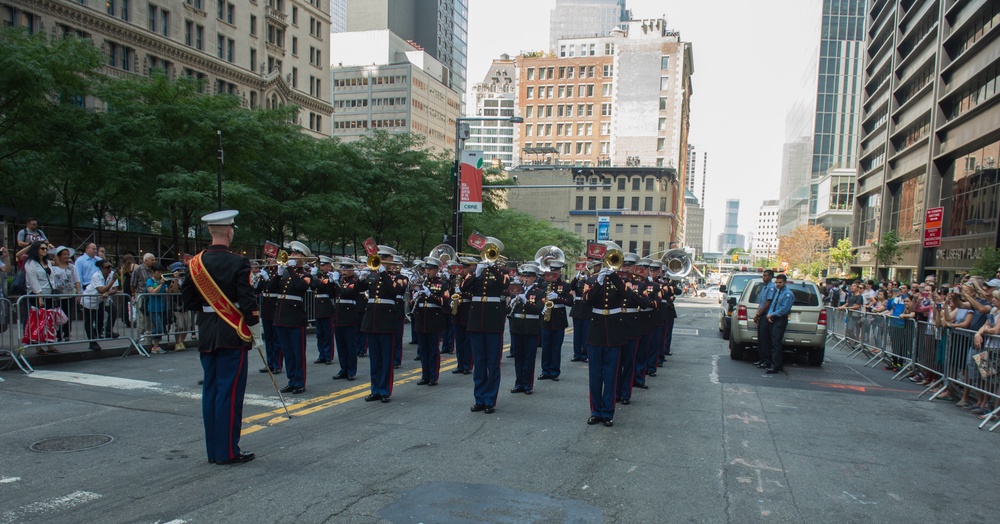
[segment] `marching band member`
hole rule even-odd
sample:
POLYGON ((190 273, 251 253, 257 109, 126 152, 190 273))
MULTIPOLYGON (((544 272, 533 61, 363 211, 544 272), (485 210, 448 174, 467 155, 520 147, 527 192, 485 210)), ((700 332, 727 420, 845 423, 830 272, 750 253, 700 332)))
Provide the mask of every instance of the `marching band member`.
POLYGON ((681 293, 678 287, 663 274, 663 263, 656 263, 652 267, 654 279, 660 283, 662 296, 661 301, 661 315, 663 326, 661 338, 653 342, 656 354, 656 359, 650 367, 651 372, 646 373, 655 377, 657 367, 662 367, 666 355, 671 355, 670 348, 674 321, 677 317, 674 301, 676 295, 681 293))
POLYGON ((312 279, 312 287, 315 292, 314 297, 314 315, 315 319, 317 347, 319 356, 313 363, 332 364, 333 337, 334 326, 333 322, 334 310, 333 298, 336 294, 337 284, 330 276, 333 272, 333 259, 326 256, 320 256, 318 266, 311 271, 312 279))
POLYGON ((273 323, 276 336, 284 355, 285 370, 288 382, 281 392, 286 393, 301 394, 305 392, 306 372, 305 355, 307 316, 305 309, 305 297, 310 286, 311 276, 303 276, 304 268, 298 264, 297 259, 311 256, 311 251, 302 242, 294 241, 290 243, 290 251, 287 265, 277 265, 278 278, 272 279, 268 285, 268 292, 277 295, 277 301, 273 323))
POLYGON ((623 264, 618 272, 618 276, 622 278, 625 288, 625 293, 623 305, 623 315, 626 327, 626 339, 621 348, 617 373, 615 397, 616 402, 630 403, 636 351, 641 334, 640 311, 644 306, 648 306, 648 301, 643 300, 637 288, 638 284, 635 277, 636 265, 639 261, 638 255, 631 253, 624 255, 623 264))
POLYGON ((246 258, 231 251, 229 247, 235 231, 233 219, 239 211, 229 210, 209 214, 202 217, 212 237, 212 244, 192 258, 189 278, 182 287, 182 298, 187 309, 198 311, 198 339, 200 358, 204 372, 202 402, 208 462, 216 464, 239 464, 255 459, 254 453, 241 451, 239 444, 242 422, 242 414, 248 367, 248 351, 251 345, 261 347, 263 335, 259 322, 255 293, 250 285, 250 264, 246 258))
POLYGON ((570 314, 573 319, 573 355, 572 362, 587 362, 586 343, 591 312, 586 300, 586 293, 593 284, 593 277, 585 270, 577 273, 569 285, 573 295, 574 299, 570 314))
POLYGON ((423 269, 426 278, 420 289, 415 289, 412 301, 414 323, 411 328, 417 333, 418 351, 421 361, 421 379, 416 385, 425 385, 436 386, 439 378, 440 362, 440 338, 445 322, 445 306, 450 304, 450 294, 445 283, 438 275, 442 263, 438 258, 428 257, 424 260, 423 269))
POLYGON ((664 338, 668 314, 667 307, 667 301, 665 297, 666 289, 668 283, 663 280, 663 264, 657 260, 650 264, 650 275, 655 283, 659 285, 660 289, 660 303, 656 313, 654 316, 655 326, 647 356, 645 367, 645 372, 640 374, 643 380, 643 389, 647 389, 644 380, 646 376, 656 376, 657 365, 663 349, 664 338))
POLYGON ((506 320, 504 298, 507 293, 509 275, 489 261, 482 261, 477 264, 472 278, 466 281, 467 286, 463 286, 463 293, 467 291, 471 295, 467 328, 467 334, 471 344, 475 364, 473 373, 475 403, 471 408, 472 412, 494 413, 500 382, 500 364, 504 325, 506 320))
POLYGON ((394 341, 401 327, 396 297, 401 296, 404 289, 400 289, 398 282, 387 269, 387 264, 383 261, 374 272, 363 271, 358 290, 367 290, 369 297, 361 329, 367 338, 371 376, 371 394, 365 397, 366 402, 379 401, 386 403, 390 402, 393 383, 393 357, 394 341))
POLYGON ((400 273, 402 261, 396 259, 398 253, 394 248, 379 244, 377 253, 382 260, 383 265, 387 265, 387 270, 393 279, 395 288, 398 292, 394 299, 396 303, 395 313, 397 326, 393 332, 392 344, 392 361, 394 369, 399 369, 401 366, 403 349, 402 344, 404 327, 406 318, 404 294, 408 290, 409 279, 400 273))
MULTIPOLYGON (((251 282, 257 294, 261 297, 260 306, 260 316, 266 353, 266 367, 259 370, 260 373, 267 373, 269 367, 272 374, 280 374, 283 367, 283 354, 274 331, 273 322, 275 310, 277 306, 277 296, 267 291, 269 281, 273 277, 262 267, 258 272, 254 273, 251 282)), ((273 264, 275 259, 268 259, 267 264, 273 264)))
POLYGON ((338 283, 335 302, 335 309, 333 322, 336 348, 340 370, 332 379, 336 380, 341 379, 354 380, 357 373, 358 361, 358 341, 360 337, 358 329, 361 320, 358 315, 359 303, 366 300, 359 288, 359 282, 354 269, 360 263, 350 258, 342 258, 340 270, 333 273, 330 277, 338 283))
POLYGON ((561 350, 568 324, 566 306, 574 304, 570 286, 561 280, 564 263, 557 260, 553 260, 548 263, 550 271, 544 274, 544 288, 546 299, 554 303, 549 322, 543 319, 541 327, 541 343, 542 347, 541 372, 537 379, 558 381, 561 367, 561 350))
POLYGON ((467 327, 471 305, 472 293, 466 289, 471 287, 471 283, 473 279, 472 272, 477 260, 469 257, 459 257, 457 273, 453 279, 453 288, 452 299, 458 301, 457 307, 452 309, 455 313, 452 318, 455 334, 455 345, 457 368, 451 372, 455 374, 471 374, 474 364, 471 342, 467 332, 467 327))
POLYGON ((537 344, 541 329, 541 318, 547 293, 540 287, 535 285, 539 268, 533 264, 524 264, 518 268, 518 273, 523 289, 514 294, 516 290, 511 292, 512 296, 508 304, 510 312, 510 344, 511 352, 514 356, 515 376, 515 386, 510 393, 524 393, 531 396, 533 388, 533 377, 537 352, 537 344))
POLYGON ((660 264, 648 258, 642 258, 637 266, 637 276, 641 278, 642 285, 639 289, 641 294, 649 301, 649 305, 640 310, 640 316, 641 330, 634 363, 633 386, 642 389, 648 389, 645 380, 654 334, 657 330, 658 326, 662 326, 662 317, 659 309, 660 291, 660 286, 650 275, 650 270, 653 264, 660 264))
MULTIPOLYGON (((441 334, 440 347, 441 354, 455 354, 455 348, 454 317, 450 313, 450 298, 445 302, 444 327, 441 334)), ((449 298, 453 287, 452 282, 455 278, 454 273, 456 267, 461 267, 455 261, 450 260, 446 263, 442 263, 444 271, 438 273, 444 287, 449 290, 449 298)))
POLYGON ((587 296, 587 303, 592 309, 591 321, 587 339, 589 366, 589 380, 591 415, 587 422, 590 426, 601 423, 608 427, 612 427, 615 408, 615 387, 618 374, 618 363, 621 347, 626 341, 626 324, 622 307, 625 300, 625 285, 620 276, 612 269, 601 269, 587 296))

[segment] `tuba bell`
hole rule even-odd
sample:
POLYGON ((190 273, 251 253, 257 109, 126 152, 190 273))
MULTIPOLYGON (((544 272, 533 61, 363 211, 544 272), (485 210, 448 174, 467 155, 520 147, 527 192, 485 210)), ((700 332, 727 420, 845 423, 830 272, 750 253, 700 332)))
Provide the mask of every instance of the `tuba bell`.
POLYGON ((665 267, 664 272, 666 276, 672 280, 679 280, 687 276, 693 268, 692 263, 686 251, 682 249, 673 249, 664 254, 662 261, 665 267))
POLYGON ((440 244, 433 248, 428 256, 430 257, 439 259, 442 263, 446 263, 450 261, 456 261, 458 256, 456 251, 452 246, 445 244, 440 244))
POLYGON ((382 263, 381 257, 377 254, 372 254, 367 257, 366 264, 367 268, 371 271, 374 272, 378 270, 382 263))
POLYGON ((480 255, 482 259, 491 263, 496 263, 502 259, 503 259, 502 254, 504 247, 503 243, 498 239, 494 237, 486 237, 486 242, 480 255))
POLYGON ((551 271, 550 264, 553 261, 557 261, 565 265, 566 260, 564 252, 556 246, 552 245, 548 245, 541 248, 537 251, 534 257, 535 264, 539 266, 545 274, 551 271))
POLYGON ((622 266, 624 262, 624 253, 620 247, 620 246, 613 242, 606 243, 607 248, 602 263, 603 267, 617 272, 622 266))

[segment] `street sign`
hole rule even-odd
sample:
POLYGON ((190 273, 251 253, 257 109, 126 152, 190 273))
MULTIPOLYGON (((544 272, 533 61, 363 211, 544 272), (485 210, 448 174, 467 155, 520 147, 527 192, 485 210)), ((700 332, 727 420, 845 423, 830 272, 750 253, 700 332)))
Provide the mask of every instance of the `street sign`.
POLYGON ((610 241, 610 221, 609 217, 599 217, 597 227, 597 241, 610 241))
POLYGON ((927 208, 925 215, 925 226, 923 238, 923 248, 937 247, 941 245, 943 218, 943 207, 927 208))

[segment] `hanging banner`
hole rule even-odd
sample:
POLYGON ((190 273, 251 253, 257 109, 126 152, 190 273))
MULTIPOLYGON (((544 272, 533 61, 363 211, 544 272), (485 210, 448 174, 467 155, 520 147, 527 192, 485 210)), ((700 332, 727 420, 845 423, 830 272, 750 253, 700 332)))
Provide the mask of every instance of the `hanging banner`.
POLYGON ((597 241, 610 241, 610 217, 599 217, 597 227, 597 241))
POLYGON ((469 212, 482 213, 482 172, 483 162, 482 151, 475 151, 463 150, 461 154, 460 173, 460 212, 469 212))

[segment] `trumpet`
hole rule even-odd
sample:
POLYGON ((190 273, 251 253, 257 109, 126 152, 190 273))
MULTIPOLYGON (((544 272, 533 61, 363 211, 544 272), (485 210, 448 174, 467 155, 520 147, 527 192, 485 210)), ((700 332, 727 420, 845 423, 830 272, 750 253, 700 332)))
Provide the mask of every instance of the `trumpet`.
POLYGON ((480 254, 480 258, 493 264, 500 262, 506 262, 507 259, 502 254, 504 247, 503 243, 498 239, 494 237, 486 237, 487 242, 485 244, 480 254))
POLYGON ((615 247, 607 249, 602 263, 603 267, 616 271, 620 269, 624 262, 624 255, 620 248, 615 247))
POLYGON ((378 270, 382 263, 381 257, 377 254, 372 254, 367 257, 366 263, 367 269, 374 272, 378 270))

